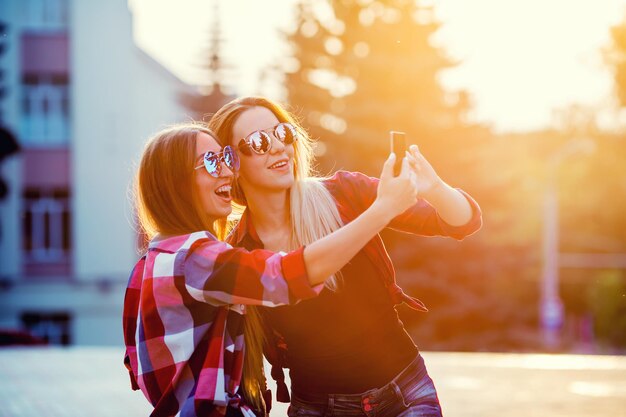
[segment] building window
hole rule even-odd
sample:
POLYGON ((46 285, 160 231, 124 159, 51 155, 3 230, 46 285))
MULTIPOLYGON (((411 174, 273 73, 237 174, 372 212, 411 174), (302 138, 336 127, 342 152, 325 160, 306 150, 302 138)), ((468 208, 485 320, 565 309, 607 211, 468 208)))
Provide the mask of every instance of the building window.
POLYGON ((69 265, 71 249, 71 217, 69 191, 65 188, 48 190, 31 188, 24 191, 23 198, 23 246, 24 260, 26 264, 69 265))
POLYGON ((23 312, 21 315, 22 326, 33 336, 44 341, 49 344, 54 345, 69 345, 71 342, 71 313, 62 311, 60 312, 23 312))
POLYGON ((22 3, 23 5, 25 28, 31 30, 65 30, 68 25, 68 7, 67 0, 27 0, 22 3))
POLYGON ((26 146, 62 146, 68 144, 70 126, 69 125, 69 90, 68 77, 59 75, 55 76, 44 76, 26 75, 23 80, 22 89, 22 125, 21 133, 22 143, 26 146))

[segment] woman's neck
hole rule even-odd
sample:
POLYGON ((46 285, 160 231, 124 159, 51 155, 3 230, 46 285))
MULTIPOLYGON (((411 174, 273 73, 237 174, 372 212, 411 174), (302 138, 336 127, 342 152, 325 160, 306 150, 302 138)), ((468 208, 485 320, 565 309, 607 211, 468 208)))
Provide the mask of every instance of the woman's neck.
POLYGON ((259 237, 264 244, 265 248, 271 250, 287 250, 289 245, 289 239, 291 232, 289 194, 287 190, 276 193, 267 193, 252 195, 246 194, 248 209, 256 231, 259 237))

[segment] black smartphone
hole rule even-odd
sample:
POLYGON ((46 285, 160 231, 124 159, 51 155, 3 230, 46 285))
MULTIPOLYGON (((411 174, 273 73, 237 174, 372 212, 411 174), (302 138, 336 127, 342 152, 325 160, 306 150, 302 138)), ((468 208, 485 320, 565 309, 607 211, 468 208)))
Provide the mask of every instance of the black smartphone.
POLYGON ((394 176, 398 176, 400 174, 401 170, 402 161, 405 156, 406 148, 407 150, 406 140, 406 136, 404 132, 395 131, 391 131, 390 136, 391 152, 395 153, 396 159, 394 166, 394 176))

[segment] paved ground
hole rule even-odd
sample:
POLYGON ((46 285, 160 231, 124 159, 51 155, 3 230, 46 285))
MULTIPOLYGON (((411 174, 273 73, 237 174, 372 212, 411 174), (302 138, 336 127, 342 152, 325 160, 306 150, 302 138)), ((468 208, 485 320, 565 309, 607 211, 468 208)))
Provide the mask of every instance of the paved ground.
MULTIPOLYGON (((609 356, 503 354, 471 353, 436 353, 424 352, 424 356, 431 374, 437 386, 446 417, 626 417, 626 357, 609 356)), ((0 349, 0 417, 103 417, 148 416, 150 408, 140 392, 131 392, 125 371, 121 363, 122 351, 114 348, 44 348, 0 349)), ((286 408, 279 403, 272 412, 272 417, 284 417, 286 408)))

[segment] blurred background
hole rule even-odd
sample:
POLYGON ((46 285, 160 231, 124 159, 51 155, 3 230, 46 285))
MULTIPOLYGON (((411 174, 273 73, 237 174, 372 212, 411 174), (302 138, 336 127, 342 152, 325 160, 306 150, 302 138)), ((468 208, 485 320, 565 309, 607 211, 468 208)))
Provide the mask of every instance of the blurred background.
POLYGON ((424 316, 399 308, 407 329, 421 349, 432 351, 552 352, 624 355, 626 346, 626 0, 529 0, 421 1, 395 0, 291 1, 144 0, 0 0, 0 344, 99 345, 122 346, 121 309, 128 274, 139 254, 129 187, 142 146, 150 134, 173 122, 205 118, 227 101, 239 95, 262 94, 286 103, 318 142, 316 147, 321 175, 347 168, 376 176, 388 151, 388 130, 406 130, 410 142, 417 144, 445 181, 474 195, 484 211, 484 229, 462 242, 385 232, 384 238, 406 292, 422 299, 431 310, 424 316))

